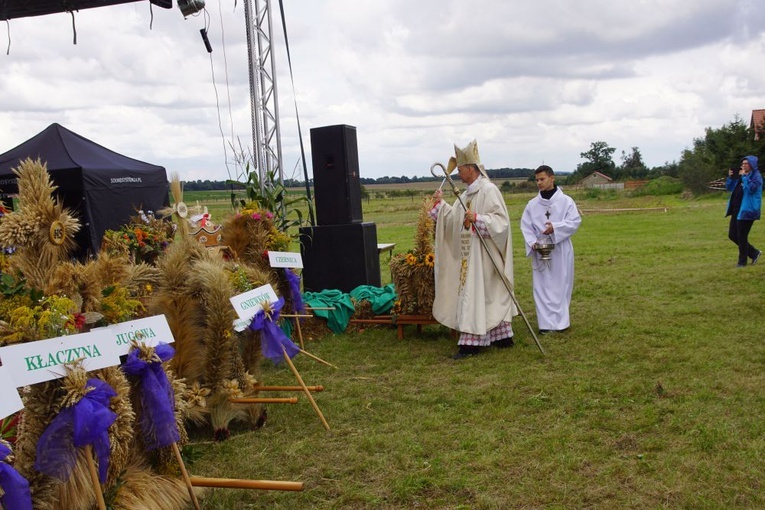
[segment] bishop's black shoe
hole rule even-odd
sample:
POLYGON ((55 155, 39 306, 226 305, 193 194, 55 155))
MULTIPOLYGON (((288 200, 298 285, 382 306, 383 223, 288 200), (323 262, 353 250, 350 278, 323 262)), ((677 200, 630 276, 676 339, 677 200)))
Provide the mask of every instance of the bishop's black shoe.
POLYGON ((506 337, 508 338, 501 339, 494 342, 491 345, 501 349, 504 348, 509 348, 514 346, 514 344, 513 337, 506 337))
POLYGON ((479 346, 460 345, 457 353, 450 357, 453 360, 460 360, 469 357, 477 355, 480 351, 479 350, 479 346))

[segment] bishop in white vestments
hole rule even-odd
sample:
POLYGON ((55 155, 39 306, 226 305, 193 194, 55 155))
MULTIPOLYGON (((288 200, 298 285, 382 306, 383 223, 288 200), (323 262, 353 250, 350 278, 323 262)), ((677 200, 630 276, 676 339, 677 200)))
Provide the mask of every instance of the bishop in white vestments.
POLYGON ((532 282, 538 325, 541 334, 568 329, 570 325, 569 307, 572 295, 574 279, 574 252, 571 237, 577 230, 581 222, 581 217, 574 201, 555 184, 555 177, 552 168, 543 164, 535 172, 535 179, 540 193, 528 202, 521 219, 521 230, 524 237, 527 257, 532 257, 533 278, 532 282), (554 244, 548 260, 543 260, 543 255, 537 251, 538 244, 554 244))
POLYGON ((457 166, 460 178, 468 187, 453 204, 444 203, 440 189, 434 194, 435 204, 429 213, 436 222, 435 251, 435 296, 432 316, 442 324, 460 332, 458 353, 452 359, 459 359, 478 353, 481 347, 492 345, 499 347, 509 347, 513 345, 512 317, 518 313, 511 296, 501 278, 507 278, 511 288, 513 283, 513 261, 508 211, 501 193, 486 175, 478 155, 477 143, 473 141, 464 149, 455 148, 457 166), (497 265, 495 269, 492 257, 497 265))

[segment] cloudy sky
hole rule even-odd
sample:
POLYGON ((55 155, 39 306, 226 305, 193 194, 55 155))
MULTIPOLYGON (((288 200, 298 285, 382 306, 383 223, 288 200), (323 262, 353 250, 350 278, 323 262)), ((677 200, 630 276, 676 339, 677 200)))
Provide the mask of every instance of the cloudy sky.
MULTIPOLYGON (((615 159, 638 146, 648 167, 676 160, 707 127, 721 127, 738 115, 748 123, 752 109, 765 108, 765 11, 752 0, 581 0, 461 0, 283 0, 294 73, 294 90, 291 84, 277 2, 273 0, 275 51, 285 177, 301 177, 295 103, 300 117, 310 174, 310 128, 345 123, 357 127, 361 177, 428 175, 431 164, 448 160, 454 143, 463 146, 476 137, 486 167, 535 167, 544 162, 561 171, 573 171, 592 142, 603 141, 616 148, 615 159)), ((207 0, 206 13, 184 19, 179 9, 165 10, 143 2, 79 11, 73 19, 70 14, 14 19, 0 31, 0 153, 11 149, 55 122, 122 154, 166 167, 184 180, 237 178, 243 169, 235 163, 231 146, 252 147, 250 100, 243 0, 207 0), (213 53, 207 54, 198 30, 207 26, 213 53)))

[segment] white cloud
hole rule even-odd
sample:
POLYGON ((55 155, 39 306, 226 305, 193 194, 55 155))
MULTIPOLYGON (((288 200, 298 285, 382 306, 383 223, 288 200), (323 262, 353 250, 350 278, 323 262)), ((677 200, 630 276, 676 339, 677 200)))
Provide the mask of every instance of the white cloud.
MULTIPOLYGON (((463 146, 476 137, 488 167, 534 167, 544 161, 558 170, 573 170, 591 143, 602 140, 617 148, 616 156, 636 145, 650 166, 674 160, 709 126, 716 127, 731 121, 736 114, 747 120, 752 109, 765 107, 765 12, 751 0, 649 0, 628 3, 591 0, 573 3, 565 0, 391 1, 322 0, 284 2, 295 81, 293 97, 277 4, 272 5, 285 172, 290 177, 300 157, 294 106, 296 96, 310 172, 310 127, 346 123, 357 127, 362 176, 426 175, 432 162, 449 158, 453 142, 463 146)), ((86 10, 74 15, 78 45, 73 45, 72 19, 68 13, 10 21, 10 54, 0 56, 0 151, 9 150, 55 121, 116 151, 178 171, 183 179, 224 179, 236 173, 229 144, 252 144, 245 26, 242 2, 208 0, 207 14, 184 20, 178 9, 153 8, 153 22, 147 2, 86 10), (214 53, 206 53, 198 30, 206 26, 214 53)))

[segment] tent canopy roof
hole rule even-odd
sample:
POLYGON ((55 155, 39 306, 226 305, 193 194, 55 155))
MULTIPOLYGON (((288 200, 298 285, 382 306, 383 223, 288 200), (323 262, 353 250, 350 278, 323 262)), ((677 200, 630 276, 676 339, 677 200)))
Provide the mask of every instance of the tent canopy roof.
POLYGON ((149 171, 164 170, 163 167, 140 161, 117 153, 79 135, 54 122, 40 133, 5 153, 0 155, 0 174, 11 174, 11 169, 17 167, 19 162, 29 157, 35 159, 39 158, 46 162, 48 170, 71 169, 98 170, 113 171, 128 169, 135 171, 149 171))
POLYGON ((64 206, 74 211, 83 223, 84 228, 77 233, 76 238, 80 251, 77 256, 98 252, 104 232, 108 229, 116 229, 129 222, 139 209, 157 211, 169 204, 167 175, 164 167, 129 158, 106 148, 54 123, 30 139, 0 156, 0 192, 4 198, 18 192, 18 178, 13 172, 25 158, 39 159, 45 163, 58 195, 64 206))
MULTIPOLYGON (((139 0, 0 0, 0 20, 7 20, 24 17, 38 16, 63 12, 72 12, 90 8, 101 7, 138 1, 139 0)), ((151 3, 164 8, 172 8, 172 0, 150 0, 151 3)))

